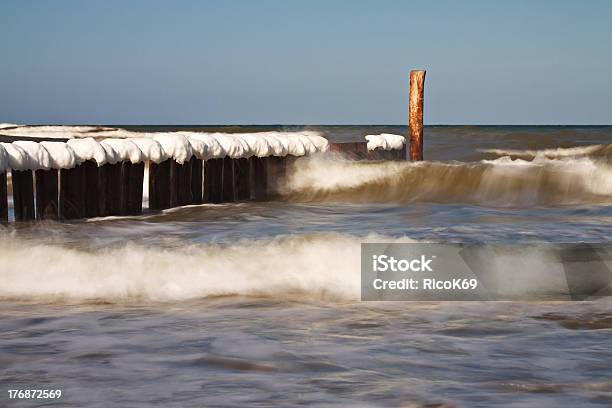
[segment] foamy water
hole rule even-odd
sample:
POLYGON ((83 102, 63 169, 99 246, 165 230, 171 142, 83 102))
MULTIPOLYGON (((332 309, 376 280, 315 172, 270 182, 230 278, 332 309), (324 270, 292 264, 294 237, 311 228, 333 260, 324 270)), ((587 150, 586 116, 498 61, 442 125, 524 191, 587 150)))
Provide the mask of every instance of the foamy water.
MULTIPOLYGON (((136 217, 113 217, 63 223, 51 222, 0 226, 0 388, 18 387, 61 388, 65 394, 60 406, 298 406, 432 407, 513 406, 608 406, 612 400, 609 336, 612 329, 612 305, 609 299, 587 302, 402 302, 360 303, 359 245, 363 242, 453 242, 511 244, 587 242, 610 243, 612 224, 610 151, 612 128, 426 127, 425 163, 356 163, 334 156, 298 160, 278 202, 190 206, 136 217), (112 393, 82 391, 112 389, 112 393)), ((323 127, 312 129, 335 141, 361 141, 365 135, 405 134, 405 127, 323 127)), ((294 128, 236 128, 234 132, 290 131, 294 128)), ((224 129, 188 129, 192 131, 220 132, 224 129)), ((82 132, 109 132, 93 127, 82 132)), ((123 131, 156 131, 153 127, 123 131)), ((10 406, 2 393, 0 404, 10 406)), ((188 130, 163 128, 164 132, 188 130)))

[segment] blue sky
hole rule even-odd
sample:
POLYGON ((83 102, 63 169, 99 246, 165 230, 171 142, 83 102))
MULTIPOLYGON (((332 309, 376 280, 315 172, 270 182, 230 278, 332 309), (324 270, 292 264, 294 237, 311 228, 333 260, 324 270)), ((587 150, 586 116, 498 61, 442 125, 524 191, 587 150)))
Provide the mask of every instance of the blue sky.
POLYGON ((408 71, 419 68, 427 69, 425 124, 612 124, 612 1, 311 1, 1 1, 0 8, 0 122, 36 123, 165 124, 402 124, 407 122, 408 71))

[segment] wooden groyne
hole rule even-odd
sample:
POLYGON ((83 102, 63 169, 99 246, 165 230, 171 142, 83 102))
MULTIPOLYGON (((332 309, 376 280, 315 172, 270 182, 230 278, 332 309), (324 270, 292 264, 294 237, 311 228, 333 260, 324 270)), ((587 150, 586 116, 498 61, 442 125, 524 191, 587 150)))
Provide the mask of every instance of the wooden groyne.
POLYGON ((8 199, 11 185, 15 221, 48 220, 66 220, 108 216, 142 215, 145 182, 148 190, 148 209, 154 211, 195 204, 269 200, 276 196, 285 181, 288 169, 297 157, 329 151, 353 160, 406 160, 408 156, 413 160, 423 160, 423 102, 425 71, 410 71, 409 148, 403 136, 386 134, 365 136, 367 142, 331 143, 312 132, 288 135, 281 132, 245 134, 162 134, 148 138, 143 137, 123 139, 71 139, 65 142, 22 140, 0 144, 0 223, 9 222, 8 199))
MULTIPOLYGON (((107 216, 142 215, 143 207, 145 172, 148 172, 148 198, 150 211, 162 210, 187 205, 206 203, 221 203, 266 200, 275 196, 286 178, 288 164, 298 157, 289 156, 278 156, 239 158, 226 157, 203 160, 193 156, 181 164, 171 157, 158 163, 152 161, 136 163, 125 161, 100 165, 93 160, 88 160, 68 169, 8 170, 0 174, 0 221, 8 222, 8 200, 7 175, 10 175, 15 221, 46 220, 66 220, 107 216)), ((329 145, 329 150, 356 160, 403 160, 406 156, 406 149, 367 151, 367 143, 338 143, 329 145)))

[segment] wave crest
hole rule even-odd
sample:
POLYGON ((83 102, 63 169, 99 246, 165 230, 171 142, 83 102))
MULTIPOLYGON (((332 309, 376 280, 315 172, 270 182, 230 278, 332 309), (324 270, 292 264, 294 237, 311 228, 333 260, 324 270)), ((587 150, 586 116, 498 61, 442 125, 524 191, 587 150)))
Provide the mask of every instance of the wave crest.
POLYGON ((470 163, 456 162, 387 162, 383 163, 353 162, 323 158, 311 158, 297 161, 284 191, 286 199, 298 201, 382 202, 404 203, 417 202, 462 203, 502 207, 515 206, 588 204, 612 204, 612 165, 587 158, 558 160, 542 159, 531 161, 503 157, 495 160, 470 163))
POLYGON ((579 146, 575 147, 534 150, 502 149, 479 149, 480 152, 487 153, 499 156, 508 156, 514 158, 532 159, 539 158, 546 158, 550 159, 561 158, 574 158, 587 156, 597 158, 609 157, 612 156, 612 144, 596 144, 598 145, 579 146))
POLYGON ((181 248, 163 249, 130 244, 123 247, 89 251, 59 246, 44 242, 34 243, 5 235, 0 237, 0 282, 0 299, 73 300, 94 300, 117 301, 133 300, 172 301, 234 295, 283 297, 304 295, 310 299, 355 300, 360 297, 360 242, 415 242, 407 238, 392 239, 373 236, 362 238, 340 235, 295 236, 262 241, 240 241, 230 245, 199 244, 181 248))

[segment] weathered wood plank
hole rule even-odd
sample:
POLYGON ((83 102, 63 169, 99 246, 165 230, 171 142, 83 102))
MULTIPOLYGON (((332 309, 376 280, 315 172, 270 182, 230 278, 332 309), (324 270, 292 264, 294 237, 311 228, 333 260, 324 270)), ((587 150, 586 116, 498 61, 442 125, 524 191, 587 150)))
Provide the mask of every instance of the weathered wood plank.
POLYGON ((177 205, 182 206, 192 204, 193 201, 191 187, 191 161, 186 161, 185 163, 176 165, 176 174, 177 196, 177 205))
POLYGON ((223 159, 209 159, 204 162, 204 202, 209 203, 218 203, 222 202, 222 187, 223 165, 223 159))
POLYGON ((8 198, 7 177, 6 172, 2 172, 0 175, 0 223, 8 223, 8 198))
POLYGON ((122 197, 122 201, 125 201, 125 215, 137 215, 142 214, 143 183, 144 175, 144 171, 145 163, 131 163, 127 162, 123 164, 123 181, 128 188, 123 189, 125 197, 122 197))
POLYGON ((254 156, 249 159, 251 166, 250 170, 253 178, 253 184, 252 182, 253 189, 252 194, 252 198, 259 201, 267 199, 267 183, 268 179, 267 172, 267 158, 256 157, 254 156))
POLYGON ((34 186, 33 185, 33 172, 30 170, 19 171, 15 170, 11 170, 11 174, 13 191, 13 197, 15 220, 18 221, 25 221, 35 219, 34 186))
POLYGON ((170 171, 172 159, 169 159, 158 164, 150 161, 149 168, 149 208, 152 210, 158 210, 170 208, 170 171))
POLYGON ((36 191, 35 195, 36 203, 36 219, 40 220, 49 219, 56 220, 59 216, 59 203, 58 180, 58 170, 56 169, 44 170, 40 169, 35 171, 35 177, 36 191))
POLYGON ((191 188, 192 204, 201 204, 203 201, 203 161, 194 157, 192 157, 190 161, 191 171, 191 188))
POLYGON ((222 181, 222 202, 231 202, 235 201, 234 169, 234 160, 228 157, 223 158, 222 181))
POLYGON ((85 218, 85 185, 86 181, 85 176, 85 168, 80 165, 70 169, 60 169, 59 215, 60 219, 74 219, 85 218))
POLYGON ((179 171, 178 163, 174 160, 170 158, 170 176, 168 188, 169 188, 169 207, 172 208, 176 207, 180 204, 178 203, 179 171))
POLYGON ((330 143, 329 147, 331 152, 335 152, 340 153, 345 157, 349 159, 356 160, 363 160, 368 158, 367 142, 352 142, 348 143, 330 143))
POLYGON ((251 176, 250 165, 249 160, 245 158, 241 158, 234 161, 234 173, 235 195, 235 199, 239 201, 249 200, 251 197, 251 176))
POLYGON ((285 178, 286 174, 286 156, 271 156, 266 158, 267 164, 267 191, 268 197, 278 195, 284 183, 285 178))
POLYGON ((122 188, 121 184, 122 164, 121 162, 113 164, 106 164, 100 167, 99 168, 99 181, 100 203, 100 215, 103 216, 120 215, 121 205, 121 192, 122 188))
POLYGON ((85 217, 90 218, 100 216, 99 203, 100 198, 99 185, 99 169, 97 163, 93 161, 86 161, 80 165, 84 167, 85 177, 85 217))

